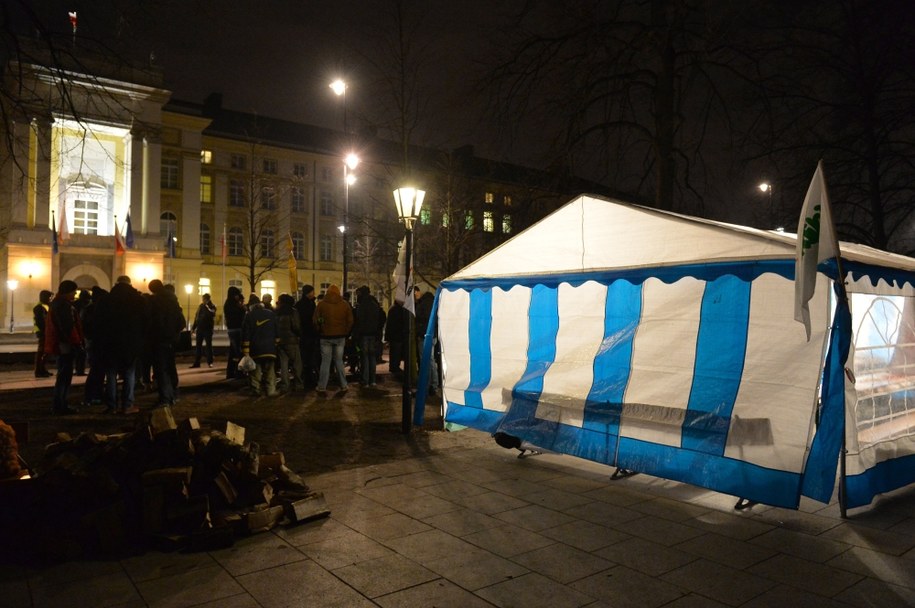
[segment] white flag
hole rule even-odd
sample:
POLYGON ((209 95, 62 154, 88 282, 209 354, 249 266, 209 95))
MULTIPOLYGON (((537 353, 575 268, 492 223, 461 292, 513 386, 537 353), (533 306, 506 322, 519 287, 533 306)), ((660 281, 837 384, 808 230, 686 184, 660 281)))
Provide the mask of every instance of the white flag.
POLYGON ((808 303, 815 293, 817 266, 821 261, 838 257, 839 249, 830 207, 822 164, 820 160, 807 192, 799 221, 796 251, 795 286, 795 320, 804 324, 808 342, 811 334, 808 303))
POLYGON ((406 245, 406 238, 401 243, 399 248, 397 265, 395 269, 393 277, 395 284, 395 290, 394 295, 396 300, 402 300, 406 309, 415 316, 415 302, 412 294, 413 288, 412 263, 410 264, 408 273, 404 262, 406 245))

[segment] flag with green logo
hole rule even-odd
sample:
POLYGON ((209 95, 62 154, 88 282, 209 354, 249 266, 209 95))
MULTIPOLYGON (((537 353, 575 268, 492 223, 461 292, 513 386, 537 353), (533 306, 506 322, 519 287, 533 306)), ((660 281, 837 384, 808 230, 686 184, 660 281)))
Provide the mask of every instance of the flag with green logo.
POLYGON ((823 168, 822 160, 820 160, 807 192, 799 221, 796 254, 795 283, 795 319, 804 325, 808 341, 811 333, 808 303, 814 294, 816 285, 817 266, 821 261, 838 257, 839 249, 831 213, 823 168))

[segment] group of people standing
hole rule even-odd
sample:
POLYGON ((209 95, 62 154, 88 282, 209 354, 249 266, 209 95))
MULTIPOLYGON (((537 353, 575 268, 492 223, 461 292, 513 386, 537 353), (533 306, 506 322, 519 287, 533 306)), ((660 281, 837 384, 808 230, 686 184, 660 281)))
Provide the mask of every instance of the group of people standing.
POLYGON ((149 293, 142 294, 132 286, 130 276, 119 276, 110 292, 97 286, 81 292, 90 295, 80 298, 81 305, 77 306, 78 285, 72 280, 61 281, 55 295, 43 291, 33 313, 39 344, 35 368, 36 377, 51 376, 46 367, 46 357, 55 357, 57 372, 52 409, 57 414, 78 413, 78 409, 70 404, 69 393, 78 359, 85 356, 88 367, 83 405, 105 404, 105 412, 135 413, 139 411, 134 404, 138 376, 143 384, 150 385, 154 379, 158 394, 158 405, 172 405, 177 399, 178 377, 175 365, 175 351, 180 333, 185 327, 186 321, 173 287, 157 279, 148 283, 149 293), (118 394, 118 380, 122 380, 122 389, 118 394))

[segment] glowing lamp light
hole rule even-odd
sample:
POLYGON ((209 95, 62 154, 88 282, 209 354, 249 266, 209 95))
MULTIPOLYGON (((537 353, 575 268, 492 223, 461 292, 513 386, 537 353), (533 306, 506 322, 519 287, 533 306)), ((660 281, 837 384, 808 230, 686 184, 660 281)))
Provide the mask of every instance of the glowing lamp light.
POLYGON ((336 95, 340 96, 344 94, 346 90, 347 86, 345 82, 341 79, 337 79, 332 82, 329 86, 336 95))
POLYGON ((417 189, 413 187, 403 187, 393 191, 398 216, 410 229, 419 216, 421 208, 425 195, 425 191, 417 189))

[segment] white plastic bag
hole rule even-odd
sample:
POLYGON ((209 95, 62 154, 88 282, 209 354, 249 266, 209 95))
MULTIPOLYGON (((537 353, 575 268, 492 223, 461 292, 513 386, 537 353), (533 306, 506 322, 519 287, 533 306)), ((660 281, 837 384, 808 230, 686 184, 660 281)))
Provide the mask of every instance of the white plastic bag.
POLYGON ((248 373, 254 371, 256 368, 256 363, 253 358, 248 355, 244 355, 239 362, 238 367, 239 371, 248 373))

